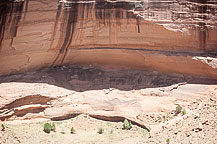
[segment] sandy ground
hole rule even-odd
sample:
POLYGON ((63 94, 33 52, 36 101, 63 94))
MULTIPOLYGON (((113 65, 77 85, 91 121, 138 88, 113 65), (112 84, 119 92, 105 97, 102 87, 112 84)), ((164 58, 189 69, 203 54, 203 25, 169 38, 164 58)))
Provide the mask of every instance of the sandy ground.
POLYGON ((15 144, 17 143, 28 144, 32 143, 37 144, 73 144, 71 143, 80 144, 108 144, 112 143, 123 144, 127 143, 132 144, 140 144, 149 143, 153 144, 157 143, 186 144, 215 144, 217 141, 217 101, 216 97, 210 97, 209 99, 196 101, 188 105, 182 105, 182 112, 185 108, 186 113, 181 112, 180 114, 176 115, 174 110, 168 113, 157 113, 150 115, 149 122, 153 124, 162 125, 155 131, 148 132, 147 130, 140 127, 134 124, 130 130, 123 130, 123 122, 113 122, 105 121, 93 118, 87 115, 83 114, 70 119, 61 121, 48 121, 54 123, 56 128, 55 132, 48 134, 43 131, 43 126, 46 121, 25 121, 19 124, 15 122, 10 123, 10 122, 0 123, 5 125, 5 130, 0 132, 0 144, 15 144), (98 133, 99 127, 104 129, 103 135, 98 133), (69 134, 72 126, 75 130, 75 134, 69 134))
POLYGON ((147 131, 135 125, 134 124, 132 130, 123 130, 123 122, 112 122, 104 121, 92 118, 83 114, 69 120, 59 121, 55 121, 51 122, 54 123, 56 128, 56 132, 52 132, 48 134, 43 131, 43 126, 44 122, 39 122, 23 124, 18 125, 8 124, 6 126, 6 130, 1 132, 1 143, 20 143, 27 144, 31 143, 58 144, 67 143, 65 144, 76 143, 83 144, 108 143, 116 143, 123 142, 126 140, 130 140, 132 143, 135 140, 140 140, 147 139, 148 135, 149 135, 147 131), (98 131, 99 128, 103 128, 104 130, 103 134, 99 134, 98 131), (71 127, 74 127, 75 131, 75 134, 70 134, 71 127))

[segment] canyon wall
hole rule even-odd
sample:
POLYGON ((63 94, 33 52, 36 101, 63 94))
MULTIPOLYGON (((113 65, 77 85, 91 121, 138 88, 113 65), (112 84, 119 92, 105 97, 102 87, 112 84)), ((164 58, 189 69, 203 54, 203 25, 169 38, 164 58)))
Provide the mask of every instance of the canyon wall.
POLYGON ((94 66, 106 68, 129 68, 154 70, 169 73, 177 73, 195 75, 217 78, 217 0, 207 0, 206 2, 202 0, 173 0, 163 1, 159 0, 135 1, 122 1, 112 2, 100 0, 96 1, 68 1, 61 2, 58 0, 26 0, 19 2, 0 2, 0 75, 5 75, 35 70, 45 67, 51 67, 65 65, 75 65, 94 66))

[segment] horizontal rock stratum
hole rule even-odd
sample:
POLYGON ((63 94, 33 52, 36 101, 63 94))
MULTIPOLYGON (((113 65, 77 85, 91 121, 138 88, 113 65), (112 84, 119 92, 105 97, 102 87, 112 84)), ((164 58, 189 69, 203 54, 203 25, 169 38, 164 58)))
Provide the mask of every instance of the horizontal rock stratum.
MULTIPOLYGON (((163 125, 173 124, 175 122, 180 119, 180 117, 161 124, 149 123, 154 120, 153 114, 165 114, 175 110, 178 104, 183 105, 194 103, 199 101, 201 104, 205 100, 210 100, 217 101, 217 81, 211 79, 181 75, 168 75, 156 72, 140 70, 102 70, 94 68, 80 68, 62 67, 60 68, 55 68, 34 72, 16 75, 1 77, 0 80, 0 121, 30 120, 34 119, 51 120, 62 120, 74 117, 79 114, 83 114, 84 113, 96 118, 113 121, 123 121, 125 118, 130 120, 146 129, 153 131, 160 130, 163 125)), ((188 115, 196 115, 198 110, 196 109, 186 109, 188 115)))
MULTIPOLYGON (((113 121, 122 121, 127 118, 134 123, 152 132, 160 131, 166 127, 170 127, 189 117, 198 117, 200 108, 205 109, 211 100, 215 110, 217 92, 217 29, 216 2, 212 0, 179 0, 157 1, 153 0, 141 1, 75 1, 43 0, 39 1, 31 0, 23 0, 14 2, 0 1, 0 121, 14 122, 26 120, 41 119, 47 121, 68 119, 80 114, 86 114, 96 118, 113 121), (176 115, 175 110, 178 105, 185 106, 187 115, 176 115), (165 121, 157 124, 155 114, 162 116, 165 121), (171 114, 173 118, 167 120, 167 114, 171 114)), ((214 121, 217 113, 213 113, 209 120, 214 121)))
POLYGON ((176 73, 203 76, 217 79, 217 58, 216 60, 217 44, 216 13, 216 2, 208 0, 206 2, 200 1, 179 0, 175 1, 171 0, 167 1, 158 1, 157 4, 154 0, 146 1, 118 1, 114 2, 104 1, 69 1, 64 3, 61 1, 46 0, 40 1, 27 0, 19 2, 0 2, 0 75, 5 75, 24 72, 41 68, 65 65, 71 65, 96 66, 106 68, 131 68, 161 71, 165 73, 176 73))

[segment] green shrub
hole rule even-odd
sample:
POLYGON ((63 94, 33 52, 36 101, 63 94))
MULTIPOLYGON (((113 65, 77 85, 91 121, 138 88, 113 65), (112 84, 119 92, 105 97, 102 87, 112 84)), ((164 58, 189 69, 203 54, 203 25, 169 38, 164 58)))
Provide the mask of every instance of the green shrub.
POLYGON ((104 129, 100 127, 101 128, 99 128, 97 133, 102 134, 104 131, 104 129))
POLYGON ((170 142, 170 138, 167 138, 166 141, 167 144, 171 143, 170 142))
POLYGON ((175 113, 176 115, 180 113, 181 113, 182 108, 179 104, 176 108, 175 113))
POLYGON ((187 113, 185 109, 182 110, 182 115, 185 115, 187 113))
POLYGON ((4 131, 5 131, 6 127, 4 124, 1 124, 1 130, 4 131))
POLYGON ((130 130, 132 127, 131 121, 130 121, 126 119, 125 118, 123 125, 123 129, 130 130))
POLYGON ((47 123, 45 123, 44 126, 44 132, 49 133, 51 132, 49 131, 54 131, 55 128, 53 124, 47 123))
POLYGON ((73 127, 70 129, 70 133, 72 134, 75 134, 75 131, 73 127))

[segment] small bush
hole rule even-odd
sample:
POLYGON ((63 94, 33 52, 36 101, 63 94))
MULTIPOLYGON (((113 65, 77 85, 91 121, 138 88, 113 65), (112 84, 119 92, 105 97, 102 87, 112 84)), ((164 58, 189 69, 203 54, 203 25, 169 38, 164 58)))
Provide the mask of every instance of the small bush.
POLYGON ((170 142, 170 138, 167 138, 166 141, 167 144, 171 143, 170 142))
POLYGON ((108 132, 111 134, 115 133, 114 132, 114 130, 112 129, 108 132))
POLYGON ((5 131, 6 127, 4 124, 1 124, 1 130, 4 131, 5 131))
POLYGON ((50 123, 45 123, 44 126, 44 132, 49 133, 51 132, 49 131, 54 131, 55 128, 53 124, 52 126, 50 123))
POLYGON ((142 129, 141 132, 143 138, 148 137, 149 133, 147 129, 142 129))
POLYGON ((181 113, 182 108, 179 104, 176 108, 175 113, 176 115, 180 113, 181 113))
POLYGON ((185 115, 187 113, 185 109, 182 110, 182 115, 185 115))
POLYGON ((123 125, 123 129, 130 130, 132 127, 131 121, 130 121, 126 119, 125 118, 123 125))
POLYGON ((98 130, 98 133, 101 134, 104 132, 104 129, 100 127, 98 130))
POLYGON ((72 134, 75 134, 75 131, 73 127, 70 129, 70 133, 72 134))

